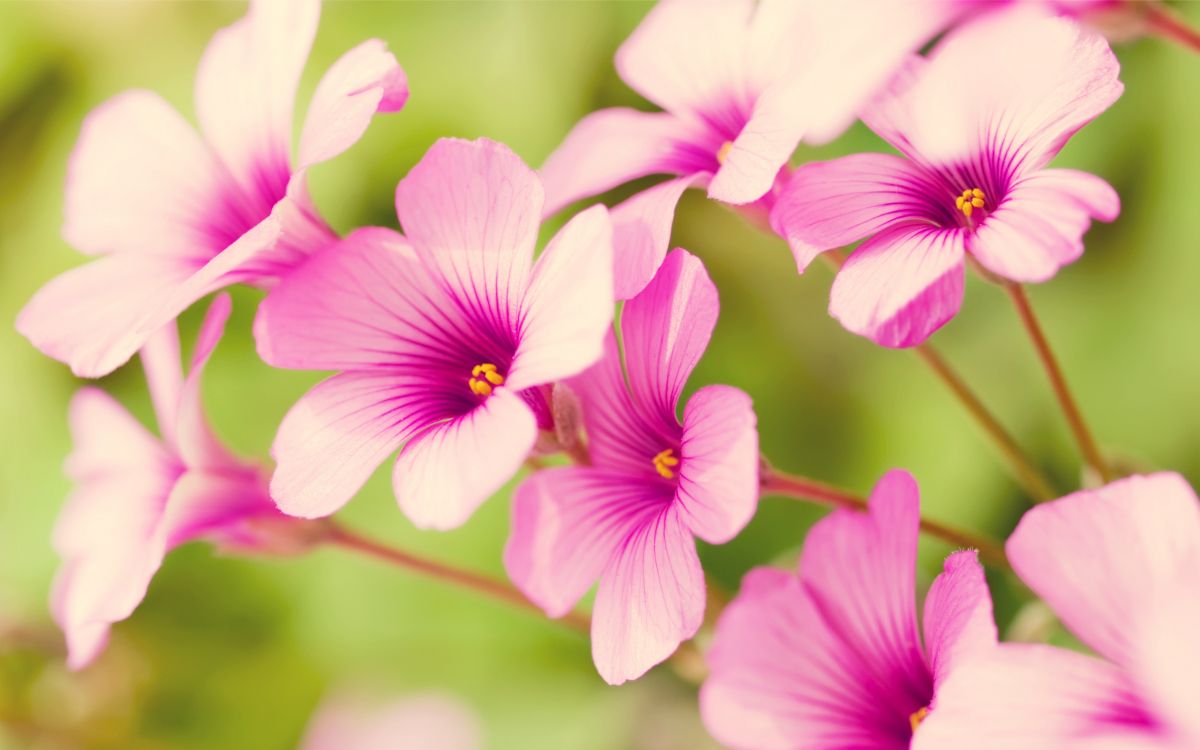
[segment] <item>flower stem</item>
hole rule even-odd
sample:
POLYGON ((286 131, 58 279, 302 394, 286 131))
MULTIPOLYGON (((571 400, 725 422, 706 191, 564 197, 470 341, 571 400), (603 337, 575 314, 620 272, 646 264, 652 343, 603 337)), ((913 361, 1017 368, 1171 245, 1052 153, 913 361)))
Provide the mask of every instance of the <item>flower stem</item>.
MULTIPOLYGON (((473 591, 522 609, 543 615, 542 609, 530 601, 515 588, 504 582, 488 576, 417 556, 366 537, 335 524, 331 524, 325 539, 326 543, 405 569, 420 575, 473 591)), ((576 612, 569 612, 558 621, 585 634, 590 632, 590 617, 576 612)))
MULTIPOLYGON (((849 491, 812 480, 764 467, 762 478, 762 494, 774 494, 859 511, 866 511, 869 503, 866 499, 849 491)), ((920 529, 929 535, 947 542, 957 547, 977 549, 982 559, 993 566, 1008 569, 1010 566, 1002 546, 993 540, 962 531, 922 517, 920 521, 920 529)))
POLYGON ((1148 28, 1150 32, 1180 44, 1196 52, 1200 52, 1200 32, 1190 27, 1184 20, 1168 9, 1158 3, 1151 2, 1144 5, 1144 17, 1148 28))
POLYGON ((1063 373, 1027 298, 1021 284, 1008 282, 1005 287, 1016 308, 1023 325, 1028 333, 1050 381, 1055 394, 1086 463, 1096 472, 1105 483, 1112 481, 1115 476, 1100 452, 1070 390, 1063 373))

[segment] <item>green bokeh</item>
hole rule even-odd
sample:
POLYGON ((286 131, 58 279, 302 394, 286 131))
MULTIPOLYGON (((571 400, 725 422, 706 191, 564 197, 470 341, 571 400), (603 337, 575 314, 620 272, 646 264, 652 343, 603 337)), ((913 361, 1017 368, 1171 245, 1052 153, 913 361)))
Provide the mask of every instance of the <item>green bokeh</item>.
MULTIPOLYGON (((58 747, 52 737, 87 737, 88 746, 111 748, 291 748, 325 689, 350 683, 388 694, 434 689, 456 692, 482 714, 492 748, 605 750, 710 748, 697 719, 694 690, 666 668, 621 689, 607 688, 595 674, 584 638, 527 614, 330 550, 288 561, 220 558, 198 545, 173 553, 134 618, 116 627, 111 648, 91 671, 71 677, 46 650, 59 647, 44 604, 55 563, 48 535, 68 488, 60 467, 68 450, 65 405, 78 384, 65 367, 41 356, 7 324, 0 326, 0 629, 0 710, 42 727, 0 737, 0 747, 58 747)), ((1126 92, 1115 106, 1075 138, 1057 162, 1101 174, 1117 188, 1125 205, 1117 223, 1092 228, 1085 257, 1030 294, 1103 447, 1131 469, 1171 468, 1200 479, 1200 220, 1194 179, 1200 160, 1200 57, 1156 39, 1119 46, 1126 92)), ((921 482, 926 515, 1001 537, 1010 530, 1027 502, 986 440, 912 355, 881 349, 844 331, 825 313, 830 274, 820 263, 800 278, 784 245, 697 193, 685 198, 676 217, 675 242, 703 257, 722 294, 722 316, 712 343, 690 386, 724 382, 746 389, 756 400, 764 452, 781 467, 865 492, 888 467, 907 467, 921 482)), ((316 202, 339 231, 370 223, 394 226, 393 186, 438 136, 487 136, 507 143, 536 166, 584 113, 609 105, 645 106, 614 75, 611 54, 646 11, 643 3, 338 3, 328 4, 301 88, 300 113, 320 74, 345 50, 370 35, 384 38, 409 73, 413 97, 402 113, 377 118, 361 143, 311 177, 316 202)), ((0 321, 9 321, 40 284, 84 260, 59 237, 65 162, 86 111, 124 88, 143 87, 160 92, 190 117, 194 68, 211 33, 243 13, 240 3, 27 3, 0 4, 0 321)), ((1064 490, 1079 485, 1079 457, 1003 291, 972 279, 962 313, 933 339, 1064 490)), ((258 292, 238 289, 229 332, 208 370, 207 408, 220 435, 244 454, 264 456, 283 412, 319 375, 270 370, 256 358, 249 330, 258 292)), ((345 511, 346 522, 422 553, 498 575, 508 516, 507 492, 491 500, 464 528, 450 533, 416 532, 397 510, 382 471, 345 511)), ((750 527, 730 545, 702 550, 709 574, 730 588, 754 564, 791 560, 819 509, 768 498, 750 527)), ((141 371, 131 365, 100 382, 142 419, 151 417, 141 371)), ((861 125, 828 148, 800 151, 799 159, 883 148, 861 125)), ((994 580, 1002 627, 1013 617, 1023 594, 1009 579, 994 580)), ((948 548, 925 540, 920 579, 929 580, 948 548)), ((195 333, 200 308, 181 318, 185 342, 195 333)), ((1196 23, 1200 5, 1181 8, 1196 23)))

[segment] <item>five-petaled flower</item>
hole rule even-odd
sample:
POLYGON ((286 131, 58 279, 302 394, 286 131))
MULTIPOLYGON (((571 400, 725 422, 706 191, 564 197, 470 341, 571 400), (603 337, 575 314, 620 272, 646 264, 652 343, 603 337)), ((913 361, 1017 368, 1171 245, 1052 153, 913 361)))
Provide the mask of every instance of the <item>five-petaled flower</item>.
POLYGON ((699 260, 680 248, 669 255, 651 284, 625 305, 621 318, 622 349, 610 331, 602 361, 570 382, 583 405, 591 465, 553 468, 536 473, 521 484, 514 495, 512 530, 504 560, 512 581, 552 616, 563 616, 599 578, 592 622, 593 659, 606 681, 616 684, 638 677, 695 634, 703 618, 706 588, 693 536, 715 544, 728 541, 742 529, 757 508, 759 455, 755 416, 748 395, 729 386, 704 386, 686 403, 681 424, 677 415, 679 398, 689 376, 707 346, 718 316, 717 292, 699 260))
POLYGON ((349 51, 324 74, 310 103, 295 161, 290 158, 295 93, 316 29, 320 6, 316 0, 254 0, 247 16, 213 36, 197 71, 195 98, 202 139, 163 98, 147 90, 132 90, 116 96, 89 114, 69 162, 64 237, 81 252, 104 257, 62 274, 39 291, 19 315, 16 327, 44 353, 69 364, 78 376, 101 377, 125 362, 153 333, 202 296, 235 282, 268 286, 317 249, 336 239, 310 202, 306 182, 308 167, 336 156, 358 140, 376 111, 397 111, 409 95, 405 74, 380 40, 370 40, 349 51))
POLYGON ((1094 218, 1110 221, 1120 212, 1118 196, 1104 180, 1081 171, 1044 168, 1076 131, 1104 111, 1122 93, 1117 61, 1105 41, 1064 18, 1044 17, 1025 9, 986 14, 955 31, 927 58, 914 58, 863 116, 868 125, 904 155, 860 154, 797 168, 771 214, 772 227, 788 240, 801 272, 819 253, 867 237, 841 268, 831 290, 830 312, 850 330, 891 348, 918 345, 956 314, 963 298, 964 264, 967 254, 991 274, 1018 282, 1043 282, 1083 253, 1082 236, 1094 218))
MULTIPOLYGON (((737 597, 722 615, 708 657, 711 673, 701 691, 702 718, 716 739, 737 750, 836 750, 852 748, 905 749, 921 737, 926 719, 939 713, 942 686, 962 664, 995 648, 997 636, 987 584, 974 551, 957 551, 945 559, 944 572, 935 579, 925 599, 922 648, 915 604, 915 568, 919 518, 918 487, 908 473, 895 469, 883 477, 872 492, 868 514, 839 509, 808 531, 798 575, 769 567, 749 572, 737 597)), ((973 740, 956 747, 976 747, 973 740)))
POLYGON ((552 240, 533 264, 544 193, 536 174, 505 146, 494 142, 444 139, 435 143, 397 188, 396 205, 405 236, 383 228, 364 228, 317 254, 276 288, 260 307, 256 328, 260 356, 275 367, 342 371, 308 392, 284 418, 272 450, 278 464, 270 488, 283 511, 303 517, 324 516, 344 505, 383 460, 404 445, 394 469, 394 491, 403 510, 418 526, 446 529, 463 523, 479 504, 511 478, 529 454, 541 430, 553 429, 549 385, 584 370, 598 359, 613 314, 611 228, 606 209, 600 205, 576 215, 552 240))

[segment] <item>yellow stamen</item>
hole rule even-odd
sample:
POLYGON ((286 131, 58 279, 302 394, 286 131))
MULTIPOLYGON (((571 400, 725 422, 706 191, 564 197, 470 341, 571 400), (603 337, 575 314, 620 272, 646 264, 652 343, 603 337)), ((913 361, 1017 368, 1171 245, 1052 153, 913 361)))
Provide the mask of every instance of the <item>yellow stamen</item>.
POLYGON ((487 397, 493 392, 493 386, 502 385, 505 381, 504 376, 499 373, 496 365, 491 363, 483 363, 473 367, 471 371, 471 377, 468 382, 470 390, 478 396, 487 397))
POLYGON ((910 725, 913 732, 915 733, 918 727, 925 718, 929 715, 930 711, 928 707, 923 707, 910 715, 910 725))
POLYGON ((679 458, 675 457, 673 449, 665 449, 654 456, 652 460, 654 467, 659 475, 666 479, 672 479, 675 475, 671 468, 678 466, 680 462, 679 458))
POLYGON ((986 196, 982 190, 978 188, 964 190, 961 195, 956 197, 955 202, 956 208, 962 212, 966 217, 970 218, 975 209, 984 208, 986 204, 986 196))
POLYGON ((718 151, 716 157, 719 164, 724 164, 725 161, 733 145, 733 141, 725 141, 718 151))

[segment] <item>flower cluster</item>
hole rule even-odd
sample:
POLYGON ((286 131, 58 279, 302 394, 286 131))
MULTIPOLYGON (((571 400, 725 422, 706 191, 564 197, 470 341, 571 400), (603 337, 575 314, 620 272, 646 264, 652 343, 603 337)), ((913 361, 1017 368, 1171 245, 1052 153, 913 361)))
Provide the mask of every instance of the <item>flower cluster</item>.
MULTIPOLYGON (((786 239, 801 273, 818 255, 864 240, 839 266, 829 310, 848 330, 887 347, 917 347, 960 310, 967 266, 1003 285, 1045 281, 1081 255, 1091 220, 1114 221, 1120 209, 1116 191, 1094 174, 1048 166, 1068 139, 1121 96, 1118 63, 1105 39, 1081 23, 1088 9, 952 1, 661 0, 615 55, 620 78, 663 110, 606 109, 584 117, 537 173, 503 143, 441 138, 399 182, 394 199, 400 228, 360 227, 340 237, 323 221, 306 192, 307 169, 350 148, 376 113, 400 111, 408 97, 406 75, 378 39, 345 53, 320 79, 293 150, 293 99, 320 14, 317 1, 253 0, 248 16, 213 37, 196 74, 197 134, 155 93, 127 91, 87 117, 68 169, 65 238, 97 259, 49 282, 22 311, 16 325, 38 348, 82 376, 103 376, 140 351, 160 429, 157 440, 98 388, 83 388, 69 408, 75 447, 66 467, 76 486, 53 537, 64 562, 51 599, 76 669, 100 654, 112 624, 131 615, 169 549, 197 538, 240 551, 282 555, 346 537, 328 518, 389 458, 398 508, 418 528, 453 530, 518 475, 503 566, 518 592, 551 617, 567 617, 595 585, 590 627, 594 666, 611 685, 638 678, 704 629, 709 590, 696 545, 730 542, 754 517, 760 495, 789 487, 761 456, 751 397, 730 385, 706 385, 683 397, 718 322, 718 292, 698 256, 669 244, 676 202, 694 186, 786 239), (234 283, 267 289, 252 328, 261 360, 276 368, 333 372, 296 402, 277 429, 271 470, 232 455, 203 418, 199 383, 231 311, 228 295, 213 300, 184 376, 174 318, 199 299, 234 283), (798 143, 829 143, 859 118, 897 151, 790 166, 798 143), (637 177, 670 176, 616 206, 581 209, 537 252, 543 217, 637 177)), ((973 548, 951 553, 917 611, 916 547, 922 521, 916 480, 899 469, 881 478, 867 504, 836 510, 807 533, 798 572, 759 567, 716 618, 699 705, 708 731, 731 749, 1200 747, 1200 710, 1186 681, 1200 666, 1200 501, 1177 474, 1126 477, 1029 510, 1005 546, 1012 568, 1098 656, 1041 644, 1000 643, 980 556, 973 548)), ((332 717, 315 728, 311 747, 348 746, 351 731, 332 717)), ((801 496, 855 504, 814 482, 801 496)), ((362 736, 389 734, 386 721, 362 736)))

